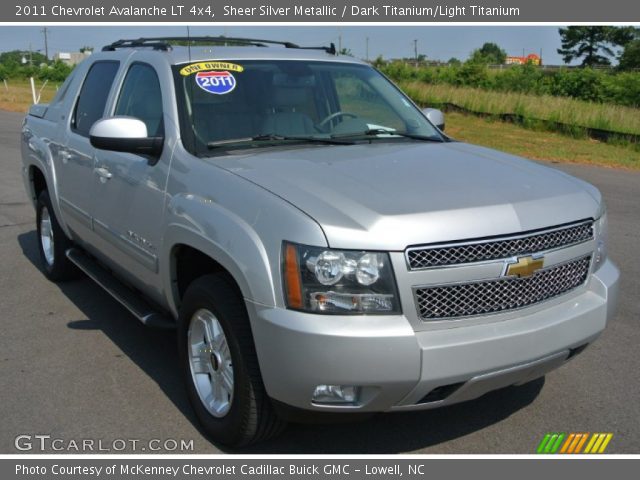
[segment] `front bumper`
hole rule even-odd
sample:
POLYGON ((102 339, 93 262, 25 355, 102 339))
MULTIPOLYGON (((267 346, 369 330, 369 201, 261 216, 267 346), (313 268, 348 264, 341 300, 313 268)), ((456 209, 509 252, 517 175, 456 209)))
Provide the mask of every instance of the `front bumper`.
POLYGON ((262 375, 266 389, 271 398, 290 406, 307 410, 341 412, 376 412, 433 408, 476 398, 491 390, 532 380, 563 364, 577 349, 593 341, 616 313, 619 270, 608 260, 589 280, 586 288, 576 295, 567 295, 566 300, 519 311, 517 315, 487 317, 486 322, 475 319, 473 324, 417 331, 405 316, 323 316, 264 306, 247 301, 262 375), (360 401, 355 405, 319 405, 312 403, 312 392, 320 384, 361 386, 360 401))

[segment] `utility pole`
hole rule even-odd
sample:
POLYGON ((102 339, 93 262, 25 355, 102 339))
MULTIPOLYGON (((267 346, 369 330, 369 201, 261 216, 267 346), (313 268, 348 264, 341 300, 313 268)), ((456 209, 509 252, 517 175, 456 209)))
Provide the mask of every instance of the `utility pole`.
POLYGON ((44 27, 42 31, 42 32, 44 35, 45 54, 47 62, 49 60, 48 51, 48 46, 47 27, 44 27))
POLYGON ((414 57, 417 65, 418 58, 418 54, 417 45, 418 40, 416 39, 414 39, 414 57))
POLYGON ((369 59, 369 37, 366 37, 366 60, 368 63, 369 59))

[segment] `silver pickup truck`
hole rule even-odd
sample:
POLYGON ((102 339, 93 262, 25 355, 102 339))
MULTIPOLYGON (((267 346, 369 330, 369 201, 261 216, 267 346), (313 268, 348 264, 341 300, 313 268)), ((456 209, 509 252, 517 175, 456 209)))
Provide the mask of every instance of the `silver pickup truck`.
POLYGON ((349 413, 397 412, 435 408, 476 398, 491 390, 530 381, 565 363, 597 338, 614 314, 619 273, 607 256, 607 214, 600 194, 595 187, 551 168, 493 150, 454 141, 444 134, 444 118, 438 110, 421 110, 392 83, 367 63, 335 54, 335 48, 301 48, 289 42, 206 38, 125 40, 113 43, 78 66, 49 105, 34 105, 22 124, 23 180, 36 209, 37 234, 44 273, 54 282, 71 278, 80 270, 96 281, 146 325, 177 327, 180 366, 192 406, 212 441, 241 446, 279 433, 286 420, 310 414, 347 417, 349 413))

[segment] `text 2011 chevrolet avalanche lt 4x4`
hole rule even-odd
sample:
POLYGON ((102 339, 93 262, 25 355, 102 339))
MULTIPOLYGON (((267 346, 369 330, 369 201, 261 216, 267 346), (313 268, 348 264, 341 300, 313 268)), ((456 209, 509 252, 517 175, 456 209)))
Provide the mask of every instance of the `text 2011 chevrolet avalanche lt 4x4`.
POLYGON ((421 110, 380 73, 365 63, 327 49, 300 48, 293 44, 240 39, 197 38, 188 47, 172 46, 178 39, 142 39, 115 42, 77 67, 50 104, 32 107, 21 130, 24 180, 37 211, 37 235, 45 274, 53 281, 67 279, 79 267, 147 325, 177 325, 180 362, 193 408, 212 440, 238 446, 278 433, 287 418, 304 413, 388 412, 427 409, 472 399, 494 389, 530 381, 563 364, 595 339, 614 314, 619 273, 607 257, 607 214, 599 191, 585 182, 527 160, 451 140, 443 133, 444 119, 439 110, 421 110))

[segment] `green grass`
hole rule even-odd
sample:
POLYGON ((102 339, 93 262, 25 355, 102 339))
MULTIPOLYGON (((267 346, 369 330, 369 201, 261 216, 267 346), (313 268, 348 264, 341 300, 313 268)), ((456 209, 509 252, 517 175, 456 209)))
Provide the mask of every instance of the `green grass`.
POLYGON ((524 127, 508 123, 457 113, 448 113, 446 117, 446 133, 458 140, 485 146, 531 159, 558 162, 580 163, 611 167, 621 167, 640 171, 640 150, 597 141, 589 139, 576 139, 558 133, 544 132, 535 132, 524 127))
MULTIPOLYGON (((573 126, 594 128, 623 133, 640 134, 640 109, 616 105, 596 103, 561 97, 488 91, 475 88, 459 87, 443 84, 430 84, 414 81, 401 81, 397 84, 416 102, 423 105, 446 103, 452 103, 473 111, 493 114, 512 113, 521 115, 530 122, 537 120, 549 120, 568 124, 573 126)), ((580 129, 576 128, 575 134, 579 134, 580 129)))

